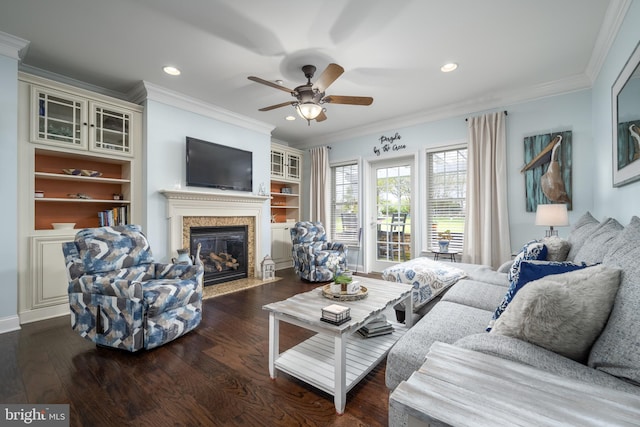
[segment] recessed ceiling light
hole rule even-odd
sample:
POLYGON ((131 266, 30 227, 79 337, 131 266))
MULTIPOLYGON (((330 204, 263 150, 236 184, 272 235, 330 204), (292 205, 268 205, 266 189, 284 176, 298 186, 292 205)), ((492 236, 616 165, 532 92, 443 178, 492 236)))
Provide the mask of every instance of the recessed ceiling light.
POLYGON ((164 68, 163 66, 163 71, 168 74, 173 76, 177 76, 181 74, 181 72, 178 68, 171 66, 165 66, 164 68))
POLYGON ((296 117, 292 115, 289 115, 285 117, 285 120, 289 121, 293 121, 296 120, 296 117))
POLYGON ((283 85, 284 84, 283 80, 275 80, 275 83, 279 85, 283 85))
POLYGON ((455 70, 458 66, 458 64, 454 63, 447 63, 441 67, 441 71, 447 73, 445 72, 450 72, 455 70))

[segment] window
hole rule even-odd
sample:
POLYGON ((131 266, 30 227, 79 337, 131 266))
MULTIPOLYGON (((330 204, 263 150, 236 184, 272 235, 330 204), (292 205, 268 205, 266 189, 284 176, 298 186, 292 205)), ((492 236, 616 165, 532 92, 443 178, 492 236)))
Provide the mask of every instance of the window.
POLYGON ((431 152, 427 153, 428 180, 427 199, 427 243, 429 248, 438 248, 439 233, 445 233, 448 229, 451 234, 451 240, 449 246, 451 250, 462 251, 464 232, 466 193, 467 154, 467 148, 457 148, 431 152))
POLYGON ((357 163, 350 163, 331 167, 332 180, 333 186, 332 188, 331 205, 332 240, 352 244, 358 243, 359 227, 359 169, 357 163))

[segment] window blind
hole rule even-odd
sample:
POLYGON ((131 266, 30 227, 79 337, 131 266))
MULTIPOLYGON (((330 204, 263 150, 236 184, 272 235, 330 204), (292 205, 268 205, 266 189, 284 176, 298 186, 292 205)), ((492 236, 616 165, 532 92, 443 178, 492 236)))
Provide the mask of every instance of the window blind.
POLYGON ((450 232, 452 238, 449 244, 450 250, 462 251, 464 236, 464 230, 466 195, 467 148, 458 148, 427 153, 428 174, 427 215, 427 243, 429 248, 438 248, 439 233, 450 232))
POLYGON ((358 244, 359 224, 359 170, 357 162, 331 167, 332 177, 332 204, 331 208, 332 224, 331 236, 333 241, 337 241, 350 244, 358 244))

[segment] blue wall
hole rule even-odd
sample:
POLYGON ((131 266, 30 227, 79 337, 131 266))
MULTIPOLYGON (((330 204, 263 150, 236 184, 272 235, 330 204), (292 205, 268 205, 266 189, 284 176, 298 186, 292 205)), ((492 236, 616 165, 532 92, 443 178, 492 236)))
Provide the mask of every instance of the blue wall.
MULTIPOLYGON (((145 229, 154 250, 154 254, 157 259, 167 261, 176 254, 167 254, 168 240, 168 221, 166 217, 166 198, 158 191, 167 189, 172 190, 179 187, 183 190, 213 192, 218 191, 204 188, 186 187, 186 168, 185 160, 186 136, 192 137, 253 152, 253 192, 257 194, 260 183, 265 183, 267 189, 270 178, 270 138, 268 134, 247 129, 159 102, 148 100, 145 107, 146 143, 144 157, 143 197, 147 198, 145 229)), ((261 229, 270 233, 269 203, 266 201, 261 229)), ((270 253, 270 235, 263 236, 261 253, 266 254, 270 253)))
POLYGON ((603 66, 592 88, 592 107, 594 148, 593 161, 595 179, 593 188, 594 200, 592 212, 596 218, 601 219, 606 216, 615 217, 625 226, 634 215, 640 216, 640 180, 616 189, 612 184, 612 128, 613 124, 612 113, 612 96, 611 89, 622 69, 640 41, 640 25, 636 24, 640 21, 640 2, 633 0, 622 25, 607 56, 603 66))
MULTIPOLYGON (((0 191, 4 206, 0 211, 1 237, 3 243, 0 247, 0 292, 2 296, 0 300, 0 324, 4 321, 17 323, 18 274, 17 241, 17 225, 18 221, 17 210, 18 152, 17 148, 18 104, 18 97, 17 60, 1 55, 0 56, 0 146, 2 148, 2 156, 0 156, 0 191)), ((6 329, 0 326, 0 330, 6 329)))
MULTIPOLYGON (((525 241, 542 236, 544 228, 534 225, 535 213, 526 212, 524 175, 520 171, 524 163, 524 153, 523 138, 528 136, 568 130, 573 131, 573 210, 570 214, 570 221, 575 221, 580 215, 593 207, 592 181, 593 177, 591 171, 592 165, 591 108, 591 91, 586 90, 513 105, 507 105, 503 108, 508 111, 507 124, 508 192, 510 219, 511 246, 515 249, 520 247, 525 241)), ((402 155, 418 155, 418 170, 414 175, 418 181, 413 218, 424 218, 426 203, 423 196, 426 192, 424 178, 426 174, 425 150, 467 141, 467 130, 466 115, 409 127, 394 129, 378 134, 331 143, 330 162, 338 162, 361 158, 366 162, 375 161, 402 155), (378 140, 382 135, 390 137, 398 133, 401 137, 399 142, 407 148, 396 152, 382 152, 378 157, 372 149, 381 145, 378 140)), ((425 225, 414 219, 412 225, 415 241, 420 246, 425 225)), ((308 182, 309 166, 305 167, 305 182, 308 182)), ((568 234, 569 227, 559 229, 560 234, 568 234)), ((487 112, 472 113, 470 117, 487 112)), ((427 249, 418 246, 418 251, 427 249)))

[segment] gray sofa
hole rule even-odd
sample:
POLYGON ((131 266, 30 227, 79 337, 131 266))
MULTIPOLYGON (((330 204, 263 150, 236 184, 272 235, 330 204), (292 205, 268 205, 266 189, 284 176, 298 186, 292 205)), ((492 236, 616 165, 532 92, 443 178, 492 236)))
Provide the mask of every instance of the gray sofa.
POLYGON ((625 228, 615 220, 608 218, 600 222, 587 212, 574 225, 567 239, 570 247, 566 260, 575 262, 598 263, 621 270, 619 286, 606 325, 595 341, 583 363, 571 359, 526 341, 497 333, 487 333, 486 328, 508 289, 509 283, 506 272, 513 262, 509 261, 497 271, 485 266, 456 264, 467 272, 467 277, 454 284, 397 343, 387 355, 386 384, 391 391, 410 377, 425 361, 425 357, 433 343, 438 341, 489 354, 535 367, 560 376, 588 382, 592 384, 640 395, 640 219, 635 216, 625 228))

